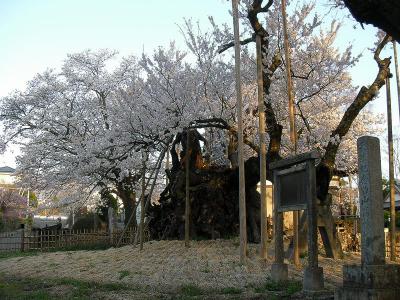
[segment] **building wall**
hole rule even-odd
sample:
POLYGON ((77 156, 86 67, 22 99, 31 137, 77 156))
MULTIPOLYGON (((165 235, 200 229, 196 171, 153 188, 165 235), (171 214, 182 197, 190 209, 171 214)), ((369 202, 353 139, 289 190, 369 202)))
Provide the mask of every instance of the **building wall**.
POLYGON ((0 184, 8 184, 6 185, 14 184, 15 182, 15 177, 9 173, 0 173, 0 184))

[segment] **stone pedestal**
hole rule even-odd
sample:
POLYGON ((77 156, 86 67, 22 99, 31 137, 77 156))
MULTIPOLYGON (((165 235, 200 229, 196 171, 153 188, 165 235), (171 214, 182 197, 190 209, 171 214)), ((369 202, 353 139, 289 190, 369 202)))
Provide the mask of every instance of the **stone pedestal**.
POLYGON ((284 263, 273 263, 271 267, 271 274, 272 280, 277 282, 281 281, 285 281, 288 280, 288 265, 284 263))
POLYGON ((343 265, 343 287, 337 290, 335 294, 335 299, 340 300, 365 300, 363 299, 383 300, 400 299, 400 265, 388 264, 383 265, 343 265))
POLYGON ((323 272, 323 268, 321 267, 310 267, 310 266, 305 268, 304 272, 303 283, 303 290, 306 291, 315 291, 322 290, 324 287, 323 272))

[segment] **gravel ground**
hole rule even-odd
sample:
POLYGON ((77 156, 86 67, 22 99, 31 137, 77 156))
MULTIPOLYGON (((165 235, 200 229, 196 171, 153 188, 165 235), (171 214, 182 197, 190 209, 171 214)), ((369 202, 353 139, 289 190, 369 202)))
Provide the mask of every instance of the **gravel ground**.
MULTIPOLYGON (((247 291, 266 282, 270 272, 270 268, 273 261, 272 255, 265 262, 258 257, 258 245, 250 244, 247 262, 245 266, 239 264, 238 240, 215 240, 213 241, 191 241, 191 248, 185 248, 183 241, 153 241, 145 243, 143 252, 131 246, 95 251, 76 251, 45 253, 34 256, 9 258, 0 261, 0 272, 7 276, 13 276, 21 278, 65 278, 102 283, 118 283, 127 284, 158 293, 170 293, 190 284, 206 290, 214 290, 235 287, 247 291)), ((325 286, 331 291, 342 282, 342 265, 348 263, 359 263, 359 256, 347 254, 344 260, 333 260, 319 256, 320 266, 324 267, 325 286)), ((289 265, 289 277, 296 280, 301 280, 303 270, 289 265)), ((270 245, 269 255, 272 254, 273 245, 270 245)), ((306 265, 306 259, 302 259, 302 263, 306 265)))

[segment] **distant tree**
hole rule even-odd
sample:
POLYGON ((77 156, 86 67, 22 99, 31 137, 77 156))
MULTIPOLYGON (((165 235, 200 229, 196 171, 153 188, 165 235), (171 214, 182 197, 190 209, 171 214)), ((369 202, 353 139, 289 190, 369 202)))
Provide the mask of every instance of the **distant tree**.
POLYGON ((17 160, 21 182, 33 189, 40 191, 42 200, 47 198, 49 206, 55 203, 51 200, 56 196, 61 200, 58 204, 83 206, 92 197, 93 191, 112 190, 120 197, 126 209, 128 219, 135 205, 131 195, 137 181, 136 168, 141 162, 136 150, 146 146, 151 151, 150 144, 154 144, 148 131, 138 129, 142 125, 137 119, 141 111, 131 105, 140 95, 141 80, 138 73, 138 65, 134 58, 125 58, 112 72, 108 72, 108 65, 116 52, 103 50, 98 52, 87 51, 69 55, 59 72, 49 69, 29 82, 25 91, 18 91, 1 100, 0 119, 5 128, 3 139, 4 143, 13 142, 21 144, 23 155, 17 160))
POLYGON ((388 179, 383 177, 382 180, 382 188, 383 198, 385 198, 390 192, 390 188, 389 181, 388 179))
POLYGON ((15 210, 16 216, 20 216, 20 213, 24 214, 27 206, 27 199, 18 193, 17 191, 8 189, 0 189, 0 207, 3 211, 7 209, 11 209, 15 210))
POLYGON ((12 230, 17 228, 22 223, 26 213, 27 213, 27 201, 25 197, 21 196, 18 192, 14 190, 4 189, 0 189, 0 230, 12 230))

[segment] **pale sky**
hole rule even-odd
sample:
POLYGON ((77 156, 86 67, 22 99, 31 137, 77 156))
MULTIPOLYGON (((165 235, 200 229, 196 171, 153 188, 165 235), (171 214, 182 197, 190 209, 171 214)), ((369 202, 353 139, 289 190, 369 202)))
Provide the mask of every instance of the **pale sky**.
MULTIPOLYGON (((143 50, 148 53, 158 46, 166 46, 171 41, 176 40, 178 46, 183 46, 183 40, 177 25, 183 23, 183 18, 191 18, 204 26, 208 26, 207 17, 212 15, 217 23, 227 22, 230 26, 232 22, 229 13, 231 2, 224 0, 113 0, 0 0, 0 97, 4 96, 16 89, 23 89, 26 82, 47 68, 58 68, 69 53, 78 52, 87 49, 95 49, 107 48, 117 50, 123 56, 131 54, 140 55, 143 50)), ((375 40, 375 28, 366 25, 364 30, 355 22, 346 20, 338 40, 338 46, 343 48, 351 42, 354 46, 355 53, 363 52, 365 54, 360 63, 352 72, 354 83, 358 85, 368 85, 375 77, 377 68, 372 56, 367 48, 372 47, 375 40)), ((396 87, 393 79, 392 89, 393 93, 393 108, 395 124, 394 132, 398 132, 398 112, 396 87)), ((19 151, 13 151, 0 157, 0 166, 5 165, 15 167, 14 155, 19 151)), ((380 97, 372 105, 374 110, 386 113, 385 94, 382 90, 380 97)), ((327 13, 328 7, 319 5, 319 13, 327 13)), ((345 12, 336 13, 341 20, 345 12)), ((331 13, 327 19, 328 24, 331 13)), ((393 55, 391 51, 388 55, 393 55)))

